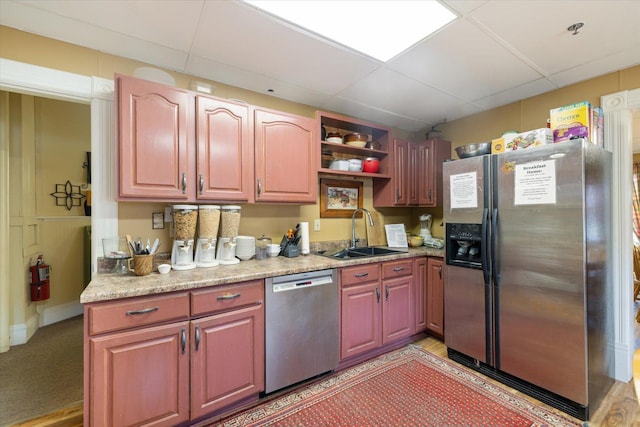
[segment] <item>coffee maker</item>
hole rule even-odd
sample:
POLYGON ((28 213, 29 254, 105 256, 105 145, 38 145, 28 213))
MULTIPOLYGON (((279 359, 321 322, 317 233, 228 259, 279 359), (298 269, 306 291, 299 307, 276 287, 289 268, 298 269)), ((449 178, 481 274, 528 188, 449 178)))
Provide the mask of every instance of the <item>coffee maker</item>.
POLYGON ((198 207, 194 205, 174 205, 172 213, 173 215, 174 239, 171 257, 172 270, 188 270, 193 269, 197 266, 194 260, 194 243, 198 214, 198 207))

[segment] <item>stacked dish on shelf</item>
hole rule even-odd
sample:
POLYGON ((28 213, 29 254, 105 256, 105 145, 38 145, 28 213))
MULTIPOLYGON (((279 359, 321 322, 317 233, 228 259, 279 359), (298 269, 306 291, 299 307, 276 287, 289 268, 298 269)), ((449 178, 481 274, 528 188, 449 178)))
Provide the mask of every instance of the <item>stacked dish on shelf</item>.
POLYGON ((255 238, 252 236, 236 236, 236 257, 244 261, 251 259, 255 254, 255 238))

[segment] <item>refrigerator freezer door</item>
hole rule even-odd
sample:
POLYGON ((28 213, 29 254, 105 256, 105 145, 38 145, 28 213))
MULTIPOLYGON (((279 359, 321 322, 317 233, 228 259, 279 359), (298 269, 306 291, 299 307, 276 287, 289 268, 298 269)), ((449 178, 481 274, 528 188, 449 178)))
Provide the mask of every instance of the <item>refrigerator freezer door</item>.
POLYGON ((445 269, 445 343, 448 348, 455 350, 487 364, 491 364, 490 338, 487 334, 492 330, 491 319, 488 315, 491 311, 491 300, 487 294, 491 290, 491 286, 484 283, 482 271, 468 268, 447 265, 445 269))
POLYGON ((496 352, 498 369, 582 404, 587 404, 587 386, 585 378, 587 372, 585 294, 585 228, 584 167, 581 145, 566 143, 524 151, 496 155, 493 159, 494 186, 493 205, 496 213, 494 235, 495 246, 496 352))
POLYGON ((482 223, 483 209, 488 207, 490 193, 488 191, 490 175, 489 171, 490 161, 490 156, 486 155, 443 163, 443 191, 444 203, 443 210, 445 221, 449 223, 461 223, 478 224, 482 223))
MULTIPOLYGON (((491 363, 492 355, 492 305, 490 296, 489 269, 488 261, 482 263, 483 270, 458 266, 449 261, 457 256, 449 252, 458 250, 457 244, 450 244, 448 235, 445 247, 447 263, 445 270, 445 344, 450 348, 485 363, 491 363)), ((451 232, 451 224, 476 224, 480 227, 487 219, 487 214, 490 209, 490 156, 482 156, 443 163, 444 213, 447 233, 451 232)), ((488 255, 487 242, 483 242, 482 255, 488 255)))

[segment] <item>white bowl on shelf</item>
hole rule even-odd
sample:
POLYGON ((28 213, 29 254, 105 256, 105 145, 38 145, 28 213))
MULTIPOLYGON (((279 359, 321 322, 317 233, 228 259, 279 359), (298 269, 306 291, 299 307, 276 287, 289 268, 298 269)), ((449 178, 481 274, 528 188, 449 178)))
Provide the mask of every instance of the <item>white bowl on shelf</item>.
POLYGON ((158 272, 161 274, 165 274, 169 273, 171 269, 171 265, 169 264, 161 264, 156 268, 158 268, 158 272))

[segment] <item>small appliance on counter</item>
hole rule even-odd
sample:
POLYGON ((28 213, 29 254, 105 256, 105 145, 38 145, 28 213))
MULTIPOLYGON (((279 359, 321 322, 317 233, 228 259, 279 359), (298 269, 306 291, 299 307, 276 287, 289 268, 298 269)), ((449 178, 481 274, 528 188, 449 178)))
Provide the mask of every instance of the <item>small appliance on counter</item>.
POLYGON ((431 231, 430 231, 432 223, 432 215, 428 214, 424 214, 419 217, 420 223, 420 231, 419 235, 423 238, 423 241, 427 241, 432 239, 431 231))
POLYGON ((201 205, 198 212, 199 234, 196 247, 195 260, 197 267, 213 267, 219 264, 216 258, 216 246, 221 214, 219 205, 201 205))
POLYGON ((188 270, 193 269, 197 266, 194 260, 194 241, 198 216, 198 206, 192 205, 173 205, 174 240, 171 257, 171 266, 173 270, 188 270))
POLYGON ((239 259, 236 256, 236 239, 238 235, 240 219, 241 219, 241 207, 236 205, 221 206, 220 238, 218 239, 217 258, 220 265, 230 265, 239 263, 239 259))

